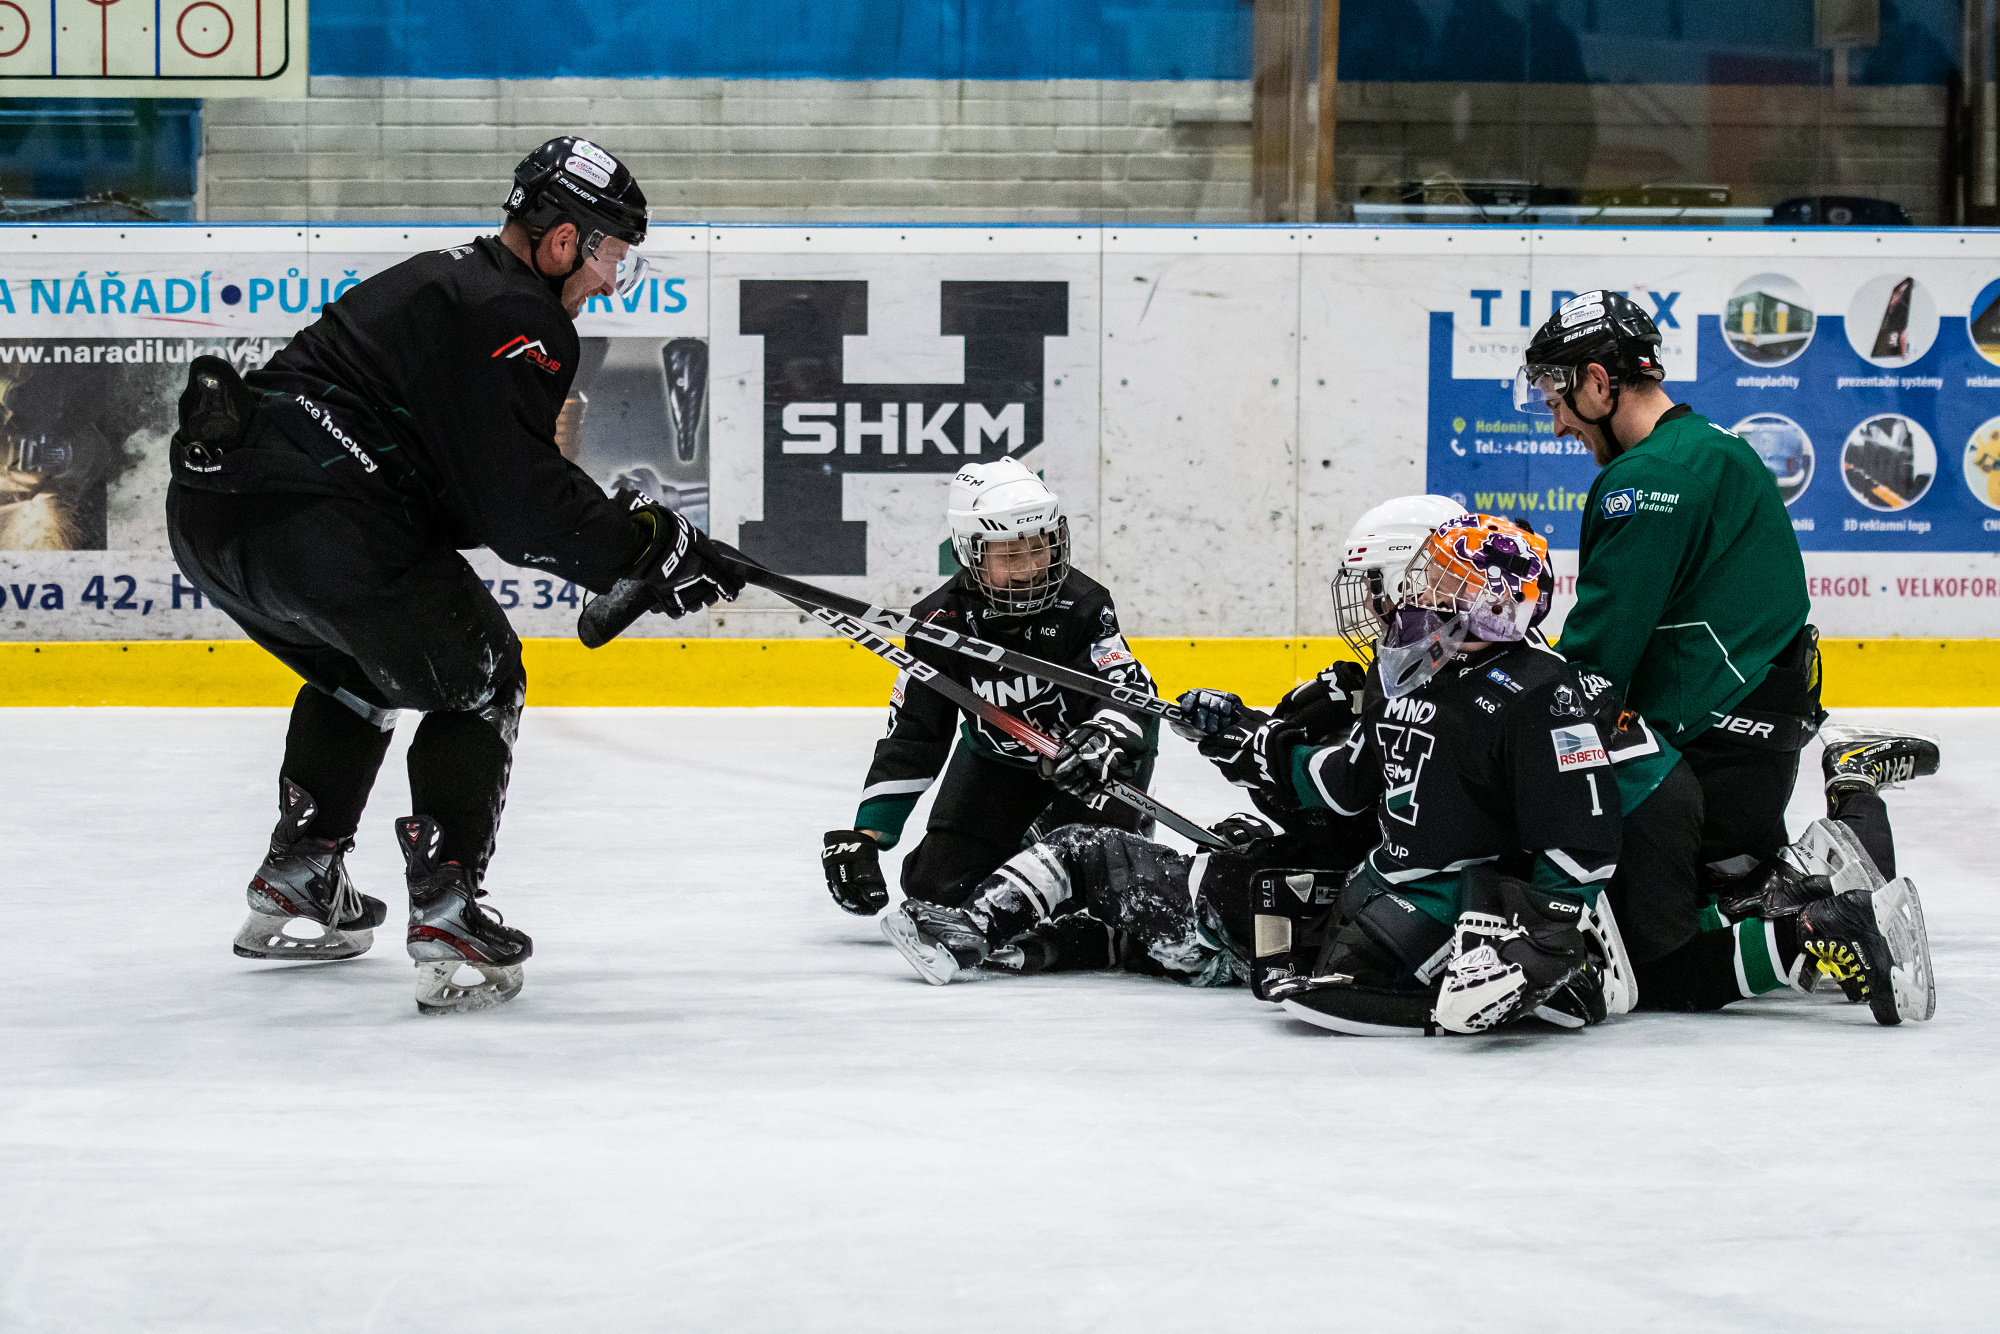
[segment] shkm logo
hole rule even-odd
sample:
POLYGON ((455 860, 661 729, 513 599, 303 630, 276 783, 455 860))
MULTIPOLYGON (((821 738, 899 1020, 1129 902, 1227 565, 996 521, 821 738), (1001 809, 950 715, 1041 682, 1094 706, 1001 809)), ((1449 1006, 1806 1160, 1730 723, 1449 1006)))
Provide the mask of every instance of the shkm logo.
POLYGON ((1045 338, 1068 336, 1068 283, 1061 281, 941 281, 938 332, 963 338, 964 379, 954 384, 847 383, 843 339, 868 334, 869 295, 867 281, 742 280, 739 334, 763 337, 764 400, 763 520, 741 523, 736 543, 745 554, 780 572, 798 575, 865 575, 867 523, 843 519, 843 476, 849 473, 953 473, 964 462, 1019 454, 1043 442, 1045 338))
POLYGON ((492 358, 504 358, 511 359, 524 357, 544 371, 553 374, 560 371, 561 363, 550 357, 543 342, 539 340, 529 341, 525 335, 517 335, 492 353, 492 358))

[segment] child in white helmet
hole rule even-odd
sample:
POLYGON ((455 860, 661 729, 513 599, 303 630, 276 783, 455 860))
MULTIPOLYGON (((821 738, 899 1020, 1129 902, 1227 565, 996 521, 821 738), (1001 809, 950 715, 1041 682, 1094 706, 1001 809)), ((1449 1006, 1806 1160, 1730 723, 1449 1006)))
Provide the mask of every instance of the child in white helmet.
MULTIPOLYGON (((870 917, 888 903, 877 854, 896 845, 920 796, 944 774, 923 841, 903 860, 901 883, 907 896, 943 904, 961 903, 981 880, 1021 848, 1031 829, 1081 823, 1145 832, 1142 816, 1118 803, 1089 804, 1097 785, 1114 776, 1143 789, 1149 783, 1157 746, 1157 722, 1013 671, 911 641, 908 650, 983 697, 1063 740, 1063 752, 1048 760, 900 673, 892 688, 888 734, 877 743, 852 829, 828 832, 822 859, 830 892, 843 910, 870 917)), ((1125 644, 1109 591, 1071 566, 1068 527, 1058 499, 1041 478, 1015 459, 963 467, 952 480, 947 511, 960 572, 911 610, 920 619, 1150 693, 1153 681, 1125 644)))

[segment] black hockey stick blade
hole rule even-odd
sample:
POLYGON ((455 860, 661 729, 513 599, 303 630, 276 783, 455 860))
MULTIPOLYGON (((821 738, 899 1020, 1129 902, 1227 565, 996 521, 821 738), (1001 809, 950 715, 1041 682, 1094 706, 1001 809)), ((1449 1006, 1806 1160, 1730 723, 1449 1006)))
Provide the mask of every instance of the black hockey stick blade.
MULTIPOLYGON (((1058 742, 1026 721, 999 708, 889 641, 882 631, 850 615, 797 600, 796 604, 839 634, 878 655, 961 708, 985 720, 1043 756, 1053 756, 1061 748, 1058 742)), ((1127 783, 1114 779, 1102 786, 1102 795, 1129 807, 1184 836, 1201 847, 1224 851, 1233 845, 1127 783)))

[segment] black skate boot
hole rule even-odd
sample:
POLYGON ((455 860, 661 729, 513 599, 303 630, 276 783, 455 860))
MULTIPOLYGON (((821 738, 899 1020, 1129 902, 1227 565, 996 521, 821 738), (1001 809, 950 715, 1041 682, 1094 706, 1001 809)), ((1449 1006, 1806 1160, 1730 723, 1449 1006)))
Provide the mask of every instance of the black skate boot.
POLYGON ((1087 912, 1079 911, 1040 923, 993 952, 979 965, 990 970, 1026 975, 1055 971, 1099 971, 1118 967, 1118 934, 1087 912))
POLYGON ((352 839, 336 841, 303 836, 317 810, 312 797, 290 780, 282 781, 281 815, 273 834, 267 856, 245 892, 251 912, 234 940, 233 953, 244 958, 333 960, 357 957, 372 947, 372 930, 386 919, 386 903, 356 890, 346 871, 343 854, 352 847, 352 839))
POLYGON ((1855 982, 1878 1024, 1893 1026, 1905 1020, 1927 1021, 1935 1012, 1935 990, 1921 904, 1912 881, 1902 877, 1873 891, 1849 890, 1806 904, 1797 915, 1801 947, 1826 972, 1844 985, 1855 982))
POLYGON ((994 950, 987 933, 989 926, 972 911, 948 908, 921 900, 906 900, 881 918, 883 933, 924 980, 939 987, 948 984, 961 973, 978 968, 994 950))
POLYGON ((1777 920, 1795 916, 1808 904, 1831 896, 1835 890, 1825 875, 1807 875, 1783 860, 1775 857, 1763 863, 1749 875, 1722 890, 1717 902, 1718 911, 1732 923, 1750 919, 1777 920))
MULTIPOLYGON (((1782 858, 1774 856, 1738 882, 1721 891, 1716 908, 1731 924, 1753 919, 1776 921, 1797 917, 1807 905, 1832 897, 1836 891, 1827 875, 1807 875, 1782 858)), ((1851 1004, 1866 1000, 1866 988, 1857 972, 1823 968, 1817 955, 1802 949, 1791 976, 1785 979, 1793 989, 1810 995, 1825 980, 1837 985, 1851 1004)))
POLYGON ((405 857, 411 907, 407 946, 418 972, 416 1003, 421 1013, 438 1014, 483 1008, 513 999, 523 988, 522 963, 532 955, 532 939, 477 904, 484 893, 468 870, 455 862, 439 862, 439 829, 429 817, 415 816, 396 821, 396 833, 405 857))
POLYGON ((1822 768, 1830 807, 1842 792, 1852 790, 1878 791, 1936 773, 1941 759, 1937 740, 1924 736, 1856 726, 1827 725, 1820 730, 1825 749, 1822 756, 1822 768))

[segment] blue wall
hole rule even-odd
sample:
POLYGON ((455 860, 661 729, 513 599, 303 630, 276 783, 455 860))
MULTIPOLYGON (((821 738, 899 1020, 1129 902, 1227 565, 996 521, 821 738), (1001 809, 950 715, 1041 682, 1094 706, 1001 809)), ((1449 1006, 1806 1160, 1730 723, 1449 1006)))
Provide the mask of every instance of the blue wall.
MULTIPOLYGON (((1248 0, 611 0, 488 0, 476 8, 434 0, 315 0, 310 12, 312 73, 326 75, 459 78, 610 77, 785 77, 963 79, 1243 79, 1249 74, 1251 10, 1248 0)), ((1812 47, 1813 0, 1356 0, 1343 6, 1340 69, 1342 80, 1484 82, 1823 83, 1831 74, 1826 55, 1812 47)), ((1882 0, 1882 43, 1853 55, 1852 77, 1863 84, 1941 84, 1956 61, 1958 0, 1882 0)))
POLYGON ((962 79, 1239 79, 1249 70, 1250 6, 1240 0, 618 0, 585 4, 572 0, 489 0, 471 18, 465 7, 431 0, 316 0, 309 10, 311 66, 313 74, 461 78, 569 76, 624 77, 790 77, 962 79))

